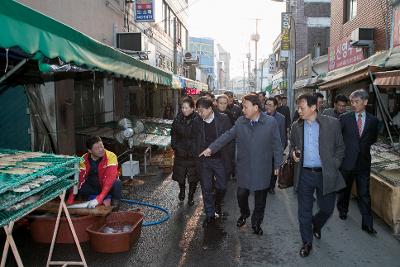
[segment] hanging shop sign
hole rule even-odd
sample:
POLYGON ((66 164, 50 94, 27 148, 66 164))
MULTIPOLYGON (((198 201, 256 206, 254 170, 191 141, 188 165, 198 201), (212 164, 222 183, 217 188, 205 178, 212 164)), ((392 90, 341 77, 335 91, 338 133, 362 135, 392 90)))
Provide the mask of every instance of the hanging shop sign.
POLYGON ((154 1, 152 0, 136 0, 135 5, 135 21, 140 22, 153 22, 155 21, 154 14, 154 1))
POLYGON ((363 49, 359 47, 351 47, 350 40, 346 38, 347 39, 343 40, 336 45, 328 48, 328 53, 329 57, 328 62, 328 69, 329 71, 340 68, 346 66, 354 64, 363 60, 364 56, 363 49))
POLYGON ((289 52, 290 48, 290 31, 289 33, 290 27, 290 13, 283 12, 281 15, 281 56, 284 57, 288 57, 289 52))
POLYGON ((396 47, 400 45, 400 6, 397 6, 393 11, 393 47, 396 47))
POLYGON ((307 54, 306 56, 296 62, 296 80, 300 80, 304 79, 311 78, 311 54, 307 54))

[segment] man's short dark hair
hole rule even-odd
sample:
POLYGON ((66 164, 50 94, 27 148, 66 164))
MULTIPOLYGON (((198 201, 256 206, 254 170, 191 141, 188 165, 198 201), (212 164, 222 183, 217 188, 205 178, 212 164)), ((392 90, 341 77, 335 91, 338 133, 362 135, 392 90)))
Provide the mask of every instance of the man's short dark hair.
POLYGON ((283 96, 280 98, 284 99, 287 99, 287 96, 283 96))
POLYGON ((207 96, 211 97, 212 99, 216 99, 215 98, 214 94, 211 93, 206 91, 202 91, 204 92, 201 92, 200 96, 202 97, 207 96))
POLYGON ((282 98, 282 96, 280 95, 275 95, 274 98, 278 100, 281 100, 282 98))
POLYGON ((263 95, 265 97, 266 96, 266 92, 265 92, 261 91, 263 92, 258 92, 258 95, 263 95))
POLYGON ((226 91, 223 93, 229 97, 232 97, 233 99, 234 95, 232 91, 226 91))
POLYGON ((349 99, 344 95, 340 94, 336 96, 334 102, 335 103, 339 102, 339 101, 347 103, 349 99))
POLYGON ((271 101, 275 104, 273 105, 276 106, 278 105, 278 102, 276 98, 274 97, 270 97, 265 100, 267 101, 271 101))
POLYGON ((317 104, 317 100, 318 102, 317 96, 314 94, 310 95, 312 94, 302 94, 304 95, 300 95, 297 100, 298 102, 302 100, 305 100, 308 106, 311 107, 314 105, 316 106, 317 104))
POLYGON ((86 140, 86 145, 87 149, 92 149, 93 145, 97 143, 102 141, 102 139, 98 136, 94 136, 90 137, 90 138, 86 140))
POLYGON ((254 105, 257 105, 258 106, 260 111, 261 111, 262 107, 261 108, 261 104, 257 94, 252 93, 245 95, 243 98, 243 100, 246 100, 250 102, 254 105))
POLYGON ((319 92, 316 92, 312 94, 314 95, 314 96, 318 98, 322 98, 323 99, 324 98, 323 94, 319 92))
POLYGON ((196 104, 196 108, 203 108, 207 109, 211 107, 213 107, 213 101, 204 96, 202 97, 201 97, 197 100, 196 104))
POLYGON ((196 107, 195 106, 195 103, 193 99, 191 98, 193 97, 188 96, 186 97, 184 97, 181 102, 182 106, 185 102, 186 103, 192 108, 196 107))

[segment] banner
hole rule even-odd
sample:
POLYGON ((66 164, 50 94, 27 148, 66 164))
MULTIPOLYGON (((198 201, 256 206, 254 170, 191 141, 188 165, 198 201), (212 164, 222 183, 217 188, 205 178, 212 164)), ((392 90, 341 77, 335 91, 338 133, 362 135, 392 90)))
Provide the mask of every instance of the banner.
POLYGON ((153 22, 155 21, 154 14, 154 1, 152 0, 136 0, 135 5, 135 21, 140 22, 153 22))
POLYGON ((289 57, 290 43, 290 13, 283 12, 285 13, 281 13, 281 61, 286 61, 286 59, 284 59, 289 57))
POLYGON ((341 41, 334 46, 328 48, 328 69, 329 71, 340 68, 346 66, 354 64, 363 60, 364 56, 363 49, 359 47, 352 47, 348 38, 341 41))

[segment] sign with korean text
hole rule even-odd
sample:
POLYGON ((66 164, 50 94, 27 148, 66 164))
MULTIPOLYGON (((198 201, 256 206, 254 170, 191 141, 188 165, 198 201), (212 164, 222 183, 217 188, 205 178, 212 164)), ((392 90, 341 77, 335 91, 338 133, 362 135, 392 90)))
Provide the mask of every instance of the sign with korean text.
POLYGON ((311 54, 309 54, 304 57, 296 62, 296 80, 300 80, 304 79, 311 78, 311 54))
POLYGON ((283 12, 281 15, 281 51, 289 51, 290 47, 290 31, 289 33, 290 27, 290 13, 283 12))
POLYGON ((336 45, 328 48, 328 56, 329 54, 328 63, 328 69, 329 71, 340 68, 346 66, 354 64, 363 60, 364 56, 363 49, 358 47, 352 47, 349 39, 345 39, 340 42, 336 45))
POLYGON ((154 0, 136 0, 135 5, 135 21, 140 22, 153 22, 155 21, 154 14, 154 0))
POLYGON ((400 45, 400 5, 393 10, 393 47, 396 47, 400 45))

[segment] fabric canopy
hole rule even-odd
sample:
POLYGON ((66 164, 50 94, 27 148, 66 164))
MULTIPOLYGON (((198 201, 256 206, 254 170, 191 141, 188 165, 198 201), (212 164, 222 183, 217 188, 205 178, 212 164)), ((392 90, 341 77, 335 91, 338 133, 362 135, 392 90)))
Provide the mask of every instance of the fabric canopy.
POLYGON ((172 74, 135 59, 128 55, 102 43, 66 25, 12 0, 2 0, 0 3, 0 23, 1 27, 0 36, 0 47, 5 48, 19 47, 23 52, 31 54, 33 59, 39 60, 39 66, 42 72, 49 71, 42 62, 44 58, 59 58, 66 63, 71 63, 77 66, 92 70, 104 71, 127 77, 159 84, 170 86, 172 79, 172 74))
POLYGON ((374 73, 375 78, 374 83, 376 85, 383 88, 398 87, 400 87, 400 70, 393 70, 395 71, 380 72, 374 73))
POLYGON ((400 66, 400 48, 395 48, 377 53, 370 57, 353 65, 345 67, 335 70, 328 72, 323 82, 318 86, 322 90, 327 90, 336 88, 369 78, 369 71, 375 72, 376 71, 388 69, 399 68, 400 66))

